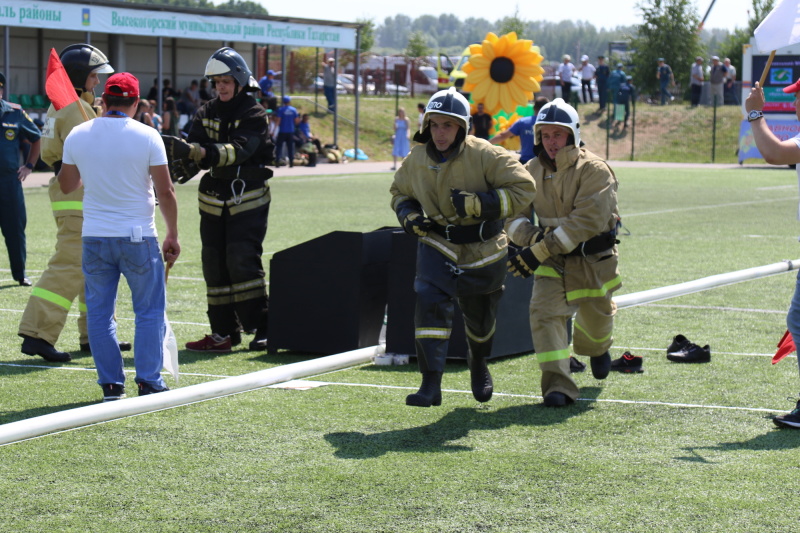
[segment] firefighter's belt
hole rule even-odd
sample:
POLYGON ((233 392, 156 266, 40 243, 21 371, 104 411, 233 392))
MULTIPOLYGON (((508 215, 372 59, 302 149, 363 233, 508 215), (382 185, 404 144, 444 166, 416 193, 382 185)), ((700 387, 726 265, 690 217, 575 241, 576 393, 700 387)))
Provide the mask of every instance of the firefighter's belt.
POLYGON ((272 170, 268 168, 234 166, 227 166, 223 167, 216 167, 211 169, 211 174, 214 179, 229 180, 242 179, 245 180, 261 180, 265 181, 273 176, 272 170))
POLYGON ((572 256, 584 256, 596 254, 609 249, 620 242, 616 238, 616 232, 612 230, 608 232, 600 234, 581 243, 574 249, 570 252, 563 255, 572 256))
POLYGON ((503 230, 505 219, 490 221, 485 221, 475 225, 449 225, 445 226, 437 223, 433 223, 431 230, 443 237, 448 241, 454 244, 466 244, 478 242, 484 242, 496 236, 503 230))

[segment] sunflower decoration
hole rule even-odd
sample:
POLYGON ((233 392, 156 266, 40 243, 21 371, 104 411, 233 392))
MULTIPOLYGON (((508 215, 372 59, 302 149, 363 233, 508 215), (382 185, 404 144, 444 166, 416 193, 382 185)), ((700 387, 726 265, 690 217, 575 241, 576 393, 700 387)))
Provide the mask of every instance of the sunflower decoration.
POLYGON ((533 93, 540 90, 539 82, 543 79, 544 70, 540 65, 543 59, 531 40, 519 39, 514 31, 499 37, 490 31, 482 43, 470 45, 470 60, 464 65, 463 70, 467 75, 463 88, 463 92, 470 92, 474 102, 483 102, 487 112, 493 115, 502 110, 512 113, 518 105, 524 105, 533 98, 533 93))
MULTIPOLYGON (((507 117, 500 114, 497 118, 495 128, 497 134, 504 132, 521 118, 516 112, 507 117)), ((502 142, 501 145, 508 150, 513 151, 519 151, 521 148, 519 136, 511 136, 502 142)))

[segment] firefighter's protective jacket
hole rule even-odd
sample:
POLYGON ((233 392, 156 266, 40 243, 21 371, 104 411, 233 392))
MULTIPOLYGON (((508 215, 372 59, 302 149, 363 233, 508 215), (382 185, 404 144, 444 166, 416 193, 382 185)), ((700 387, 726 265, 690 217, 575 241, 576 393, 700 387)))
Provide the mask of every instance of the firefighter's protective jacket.
POLYGON ((540 232, 547 230, 543 242, 552 256, 535 271, 536 276, 564 277, 567 302, 574 303, 584 298, 604 297, 621 286, 616 247, 587 257, 580 255, 567 255, 589 239, 616 229, 619 218, 616 192, 619 184, 613 171, 604 160, 584 148, 569 146, 559 151, 555 159, 557 169, 544 157, 533 158, 526 167, 536 183, 537 195, 533 202, 506 223, 506 230, 512 242, 520 246, 531 246, 540 232), (535 212, 538 224, 531 223, 531 212, 535 212))
MULTIPOLYGON (((500 219, 508 218, 533 201, 536 191, 533 181, 527 171, 502 147, 491 145, 486 141, 468 135, 460 145, 458 152, 446 161, 439 161, 439 152, 429 143, 415 146, 396 174, 390 190, 392 195, 391 208, 396 211, 399 204, 410 199, 416 200, 420 204, 425 215, 441 226, 482 224, 481 220, 471 217, 462 218, 457 213, 450 200, 452 189, 474 192, 487 192, 495 189, 500 200, 500 219)), ((466 244, 453 244, 439 234, 431 232, 420 240, 425 244, 432 247, 464 269, 479 268, 500 260, 505 260, 508 239, 503 231, 485 241, 466 244)))

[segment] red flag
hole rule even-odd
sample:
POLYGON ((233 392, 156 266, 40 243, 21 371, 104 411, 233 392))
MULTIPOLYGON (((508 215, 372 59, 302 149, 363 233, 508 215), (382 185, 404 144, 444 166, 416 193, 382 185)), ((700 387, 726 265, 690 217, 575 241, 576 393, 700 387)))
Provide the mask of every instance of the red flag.
POLYGON ((776 353, 772 359, 772 364, 776 364, 785 357, 796 350, 796 348, 791 335, 788 330, 781 339, 778 344, 778 349, 776 353))
POLYGON ((46 94, 57 111, 78 100, 78 96, 60 59, 54 48, 51 51, 47 67, 46 84, 46 94))

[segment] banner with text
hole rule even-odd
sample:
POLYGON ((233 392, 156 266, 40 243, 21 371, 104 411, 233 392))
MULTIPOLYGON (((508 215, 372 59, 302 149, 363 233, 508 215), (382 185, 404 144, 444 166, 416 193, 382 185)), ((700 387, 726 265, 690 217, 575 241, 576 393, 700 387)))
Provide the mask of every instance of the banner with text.
POLYGON ((314 24, 293 23, 245 18, 199 15, 156 10, 150 6, 148 10, 110 7, 87 4, 69 4, 57 2, 22 0, 0 0, 0 25, 5 26, 68 30, 174 38, 245 42, 344 49, 356 49, 356 29, 314 24))

